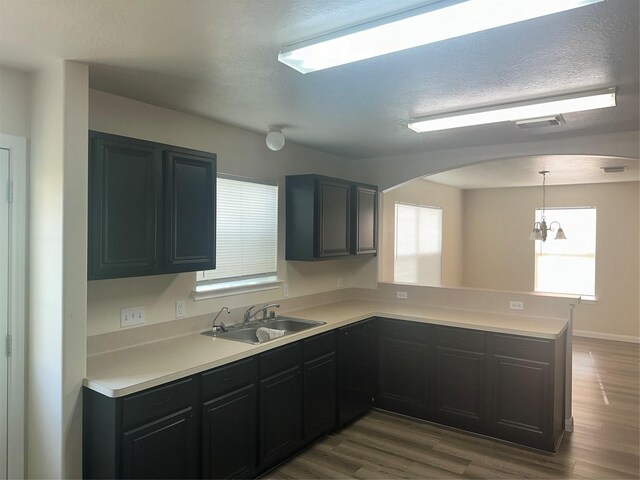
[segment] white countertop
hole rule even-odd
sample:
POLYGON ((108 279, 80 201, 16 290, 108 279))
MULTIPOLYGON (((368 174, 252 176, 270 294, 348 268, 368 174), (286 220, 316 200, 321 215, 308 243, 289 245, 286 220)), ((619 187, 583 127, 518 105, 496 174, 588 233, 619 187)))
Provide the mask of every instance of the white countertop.
POLYGON ((186 335, 92 356, 87 359, 87 376, 84 381, 84 386, 110 397, 120 397, 233 362, 286 344, 374 316, 481 330, 551 339, 556 339, 567 327, 567 319, 537 317, 448 309, 439 309, 415 305, 400 305, 394 302, 349 300, 302 310, 287 312, 285 316, 328 322, 324 325, 257 345, 194 334, 186 335))

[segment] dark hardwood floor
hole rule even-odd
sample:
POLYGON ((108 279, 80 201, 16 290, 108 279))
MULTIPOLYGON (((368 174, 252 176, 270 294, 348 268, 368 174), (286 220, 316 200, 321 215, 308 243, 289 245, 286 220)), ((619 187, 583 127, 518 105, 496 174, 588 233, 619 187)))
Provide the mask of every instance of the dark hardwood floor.
POLYGON ((554 455, 542 453, 416 421, 375 411, 368 414, 341 431, 324 438, 292 459, 265 475, 268 479, 300 479, 349 478, 368 479, 397 478, 479 478, 488 479, 511 478, 541 478, 638 479, 640 475, 639 461, 640 397, 639 345, 627 343, 576 338, 574 342, 573 363, 573 413, 575 421, 574 432, 565 435, 558 453, 554 455))

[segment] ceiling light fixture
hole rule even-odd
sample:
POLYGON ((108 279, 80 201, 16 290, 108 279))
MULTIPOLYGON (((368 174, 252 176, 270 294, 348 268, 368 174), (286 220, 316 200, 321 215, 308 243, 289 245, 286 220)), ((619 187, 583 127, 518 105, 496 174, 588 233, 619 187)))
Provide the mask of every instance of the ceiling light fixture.
POLYGON ((603 1, 597 0, 448 0, 429 5, 339 31, 286 47, 278 55, 279 61, 302 73, 307 73, 432 43, 560 12, 603 1))
POLYGON ((547 226, 545 215, 546 201, 546 193, 545 189, 546 179, 546 175, 549 171, 544 170, 539 172, 543 176, 542 191, 543 194, 542 199, 542 214, 540 222, 535 222, 533 229, 529 238, 531 240, 537 240, 546 241, 548 232, 556 232, 555 240, 567 239, 559 222, 555 221, 552 222, 547 226), (554 230, 553 225, 557 223, 557 230, 554 230))
POLYGON ((265 142, 269 149, 273 151, 278 151, 282 149, 285 143, 285 138, 281 127, 272 126, 274 127, 270 127, 270 130, 266 136, 265 142))
POLYGON ((616 105, 615 87, 591 92, 576 93, 560 96, 515 103, 505 104, 424 117, 413 119, 408 122, 408 127, 419 133, 471 126, 510 121, 519 121, 602 108, 612 107, 616 105))

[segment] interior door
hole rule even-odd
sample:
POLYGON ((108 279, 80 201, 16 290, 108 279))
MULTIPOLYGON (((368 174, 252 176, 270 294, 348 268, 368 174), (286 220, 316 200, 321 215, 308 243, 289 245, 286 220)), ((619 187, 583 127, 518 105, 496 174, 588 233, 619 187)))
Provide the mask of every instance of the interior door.
POLYGON ((9 306, 9 226, 9 150, 0 147, 0 339, 3 345, 0 349, 0 478, 8 478, 7 459, 8 433, 8 356, 9 352, 5 350, 9 346, 6 340, 8 332, 9 306))

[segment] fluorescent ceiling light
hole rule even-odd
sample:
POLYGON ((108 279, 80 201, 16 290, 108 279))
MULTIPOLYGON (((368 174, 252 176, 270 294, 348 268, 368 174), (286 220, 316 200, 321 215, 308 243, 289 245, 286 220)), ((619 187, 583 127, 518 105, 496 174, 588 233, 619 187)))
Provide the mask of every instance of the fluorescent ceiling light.
POLYGON ((575 112, 611 107, 616 106, 615 91, 614 87, 609 89, 580 93, 516 103, 507 104, 424 117, 413 119, 407 124, 409 128, 419 133, 440 130, 508 121, 515 121, 575 112))
POLYGON ((447 0, 364 24, 289 46, 282 50, 277 57, 279 61, 303 73, 324 69, 369 58, 469 34, 568 10, 603 1, 603 0, 447 0))

